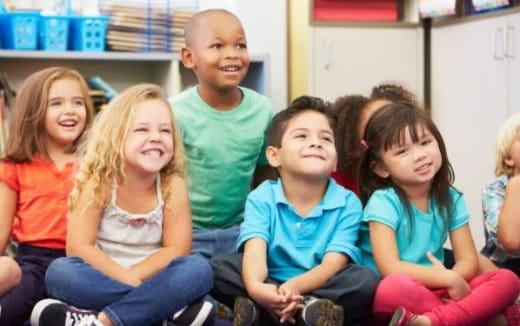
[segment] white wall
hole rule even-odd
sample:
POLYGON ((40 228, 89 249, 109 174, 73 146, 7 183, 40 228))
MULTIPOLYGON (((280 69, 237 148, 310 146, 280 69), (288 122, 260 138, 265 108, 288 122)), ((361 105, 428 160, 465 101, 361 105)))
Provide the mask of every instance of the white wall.
POLYGON ((287 106, 288 98, 288 86, 287 77, 288 73, 287 56, 287 1, 277 0, 199 0, 199 9, 217 8, 225 8, 235 13, 241 21, 245 29, 249 50, 250 56, 265 56, 267 65, 266 74, 266 93, 270 98, 276 111, 280 111, 287 106))

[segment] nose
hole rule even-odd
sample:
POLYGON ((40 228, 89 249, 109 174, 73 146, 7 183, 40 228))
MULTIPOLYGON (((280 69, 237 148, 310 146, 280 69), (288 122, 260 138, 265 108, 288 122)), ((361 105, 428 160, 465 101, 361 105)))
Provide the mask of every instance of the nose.
POLYGON ((414 153, 414 157, 415 161, 419 161, 425 158, 426 156, 426 154, 424 150, 421 146, 415 146, 414 153))
POLYGON ((311 137, 310 140, 310 146, 311 148, 318 147, 316 148, 321 148, 322 146, 321 139, 320 141, 319 137, 311 137))
POLYGON ((239 51, 236 47, 232 46, 228 46, 226 50, 226 58, 235 58, 239 57, 239 51))
POLYGON ((149 140, 152 142, 160 142, 161 140, 161 134, 159 130, 152 130, 151 132, 150 130, 149 140))

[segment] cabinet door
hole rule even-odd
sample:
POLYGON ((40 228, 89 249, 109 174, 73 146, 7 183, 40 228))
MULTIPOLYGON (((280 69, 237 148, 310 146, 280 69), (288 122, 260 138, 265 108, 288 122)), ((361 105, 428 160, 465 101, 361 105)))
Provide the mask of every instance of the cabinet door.
POLYGON ((507 62, 504 51, 505 21, 503 17, 498 17, 440 27, 432 27, 432 114, 446 142, 449 158, 454 168, 456 177, 455 186, 463 192, 470 211, 473 234, 479 250, 484 242, 481 201, 481 189, 493 178, 494 166, 494 149, 497 132, 507 114, 507 62))
POLYGON ((507 71, 509 83, 508 84, 508 99, 509 115, 514 113, 520 111, 520 13, 515 13, 517 14, 507 15, 506 34, 505 53, 508 63, 508 67, 507 71))
POLYGON ((422 94, 422 69, 423 65, 422 34, 420 27, 315 27, 311 28, 312 35, 311 40, 312 48, 310 58, 310 90, 312 94, 332 101, 339 96, 357 93, 368 94, 373 86, 384 81, 394 81, 399 82, 418 94, 422 94))

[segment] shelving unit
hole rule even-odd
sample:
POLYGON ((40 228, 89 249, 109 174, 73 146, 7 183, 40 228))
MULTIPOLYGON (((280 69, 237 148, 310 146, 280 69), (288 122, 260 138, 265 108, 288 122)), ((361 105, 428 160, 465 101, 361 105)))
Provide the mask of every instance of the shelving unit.
MULTIPOLYGON (((190 86, 196 84, 196 79, 193 72, 184 68, 178 53, 100 52, 77 52, 73 51, 59 52, 0 50, 0 71, 6 71, 14 89, 18 89, 25 78, 30 74, 38 70, 52 66, 66 66, 77 70, 86 77, 93 76, 99 76, 109 83, 117 91, 121 91, 132 85, 145 82, 160 84, 169 94, 173 95, 190 86)), ((266 84, 269 65, 269 55, 259 54, 261 55, 251 55, 251 61, 248 73, 242 84, 268 96, 269 90, 266 84)))

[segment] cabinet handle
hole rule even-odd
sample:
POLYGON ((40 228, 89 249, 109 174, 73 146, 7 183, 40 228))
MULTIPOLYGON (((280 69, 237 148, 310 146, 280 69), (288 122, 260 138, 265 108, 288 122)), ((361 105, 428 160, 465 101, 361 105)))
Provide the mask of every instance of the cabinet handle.
POLYGON ((329 70, 331 66, 332 50, 332 41, 331 43, 330 39, 323 39, 322 41, 325 51, 324 50, 323 68, 327 70, 329 70))
POLYGON ((493 34, 493 56, 496 60, 500 60, 500 61, 504 60, 504 28, 502 27, 498 27, 494 29, 493 34))
POLYGON ((515 37, 516 35, 516 31, 514 26, 508 25, 506 31, 506 49, 505 54, 506 58, 513 59, 515 58, 516 54, 515 55, 516 43, 515 37))

